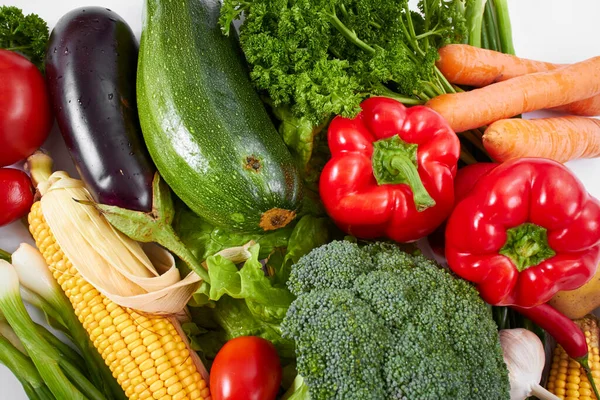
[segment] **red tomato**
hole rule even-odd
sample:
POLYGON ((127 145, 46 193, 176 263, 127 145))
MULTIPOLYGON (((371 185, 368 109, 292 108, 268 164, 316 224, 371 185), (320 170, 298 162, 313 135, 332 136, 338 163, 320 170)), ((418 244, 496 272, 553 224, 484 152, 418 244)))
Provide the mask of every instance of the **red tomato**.
POLYGON ((42 145, 49 133, 52 125, 52 119, 49 98, 44 78, 36 66, 22 56, 13 52, 0 49, 0 167, 12 164, 29 156, 42 145))
POLYGON ((210 374, 210 381, 211 399, 216 400, 274 400, 280 386, 282 372, 278 355, 272 343, 259 337, 247 336, 233 339, 226 343, 217 355, 213 363, 210 374))
POLYGON ((0 168, 0 226, 8 224, 26 215, 30 209, 34 199, 34 191, 29 176, 21 170, 10 168, 0 168))

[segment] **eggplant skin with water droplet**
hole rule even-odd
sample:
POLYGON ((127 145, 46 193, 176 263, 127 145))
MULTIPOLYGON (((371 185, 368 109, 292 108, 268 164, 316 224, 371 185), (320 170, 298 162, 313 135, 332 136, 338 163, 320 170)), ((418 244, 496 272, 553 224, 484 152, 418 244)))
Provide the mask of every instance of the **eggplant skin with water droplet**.
POLYGON ((156 169, 145 146, 139 122, 136 100, 136 75, 139 46, 131 28, 119 15, 108 9, 100 7, 85 7, 72 10, 60 19, 51 34, 46 55, 46 76, 53 109, 60 130, 77 170, 96 202, 139 211, 150 211, 152 207, 152 181, 156 169))

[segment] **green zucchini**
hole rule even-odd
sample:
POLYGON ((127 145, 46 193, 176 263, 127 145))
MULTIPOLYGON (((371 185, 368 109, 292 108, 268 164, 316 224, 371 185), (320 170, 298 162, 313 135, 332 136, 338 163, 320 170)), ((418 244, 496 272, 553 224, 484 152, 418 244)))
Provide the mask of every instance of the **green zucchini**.
POLYGON ((213 224, 242 231, 261 231, 281 228, 294 219, 301 202, 301 182, 291 154, 277 132, 258 95, 251 85, 245 60, 235 36, 226 37, 222 34, 218 22, 221 3, 217 0, 147 0, 143 25, 138 66, 137 89, 138 108, 143 135, 151 156, 162 176, 173 190, 193 211, 213 224))

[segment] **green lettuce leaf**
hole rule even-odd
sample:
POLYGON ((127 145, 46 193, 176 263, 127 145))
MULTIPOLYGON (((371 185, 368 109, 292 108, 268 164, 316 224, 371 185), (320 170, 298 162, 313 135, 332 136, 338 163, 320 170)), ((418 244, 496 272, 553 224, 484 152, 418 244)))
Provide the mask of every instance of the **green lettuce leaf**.
POLYGON ((310 400, 309 389, 304 380, 302 376, 297 375, 293 382, 292 386, 288 390, 283 396, 280 400, 310 400))
POLYGON ((294 224, 284 228, 262 234, 257 234, 234 232, 214 226, 197 215, 181 202, 177 202, 176 207, 176 213, 173 226, 182 241, 199 260, 204 261, 210 256, 224 249, 243 245, 252 240, 261 245, 260 258, 266 258, 275 248, 282 247, 286 247, 290 236, 294 228, 294 224))
POLYGON ((208 368, 221 347, 229 340, 241 336, 257 336, 269 340, 275 346, 282 361, 282 365, 288 364, 291 360, 295 359, 295 348, 293 340, 282 337, 279 325, 266 322, 256 317, 247 306, 245 300, 237 299, 225 295, 211 307, 194 307, 190 308, 193 324, 186 324, 185 331, 188 335, 193 349, 197 351, 208 368))
POLYGON ((281 321, 294 298, 287 288, 284 283, 277 283, 272 277, 274 273, 269 273, 270 268, 266 268, 258 259, 260 245, 256 244, 249 248, 251 256, 239 271, 234 263, 221 256, 212 256, 206 259, 211 280, 210 299, 217 302, 226 294, 235 299, 245 299, 247 305, 251 312, 263 321, 277 323, 281 321))

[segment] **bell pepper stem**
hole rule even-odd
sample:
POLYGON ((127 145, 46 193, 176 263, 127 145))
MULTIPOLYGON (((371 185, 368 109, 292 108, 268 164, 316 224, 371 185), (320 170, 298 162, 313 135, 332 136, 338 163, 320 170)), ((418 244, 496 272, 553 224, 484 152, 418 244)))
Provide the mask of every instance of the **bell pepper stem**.
POLYGON ((412 143, 406 143, 397 135, 388 138, 379 140, 373 143, 374 149, 372 159, 372 163, 373 173, 379 185, 388 184, 406 184, 411 188, 416 209, 422 211, 435 205, 435 202, 429 194, 423 184, 418 172, 417 155, 417 145, 412 143))
POLYGON ((547 236, 547 231, 544 227, 531 223, 525 223, 507 230, 507 238, 504 246, 500 249, 499 253, 509 258, 514 264, 519 272, 521 272, 530 267, 535 266, 552 257, 556 254, 553 249, 549 246, 547 236))
POLYGON ((596 397, 596 399, 600 399, 600 393, 599 393, 593 376, 592 375, 591 369, 589 365, 588 358, 588 354, 585 355, 585 356, 574 359, 583 367, 587 377, 591 385, 593 390, 596 397))
POLYGON ((413 193, 413 200, 418 211, 422 211, 430 207, 435 205, 435 202, 428 193, 423 184, 418 174, 417 169, 407 157, 403 155, 396 155, 390 162, 390 167, 406 177, 407 183, 410 187, 413 193))

